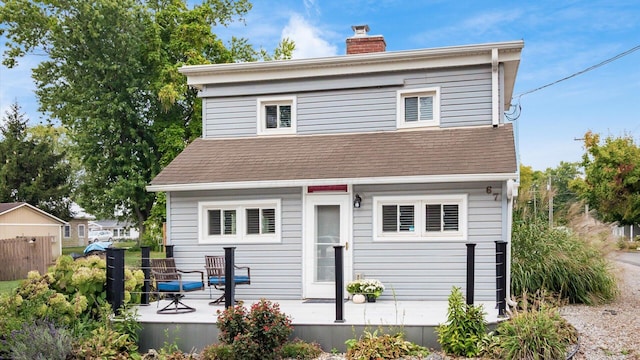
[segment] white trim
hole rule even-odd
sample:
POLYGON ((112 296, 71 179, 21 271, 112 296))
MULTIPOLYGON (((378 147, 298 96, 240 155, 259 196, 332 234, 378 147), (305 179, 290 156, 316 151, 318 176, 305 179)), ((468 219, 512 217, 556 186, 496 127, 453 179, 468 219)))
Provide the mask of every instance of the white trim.
POLYGON ((71 225, 69 224, 66 224, 62 225, 62 230, 63 238, 66 239, 71 238, 71 225), (69 236, 64 236, 66 227, 67 228, 69 228, 69 236))
MULTIPOLYGON (((334 290, 336 285, 333 282, 329 283, 314 283, 313 279, 315 259, 313 257, 317 253, 308 248, 314 243, 315 233, 315 205, 340 205, 340 245, 346 245, 343 254, 344 276, 344 282, 345 286, 352 279, 353 259, 353 209, 352 204, 353 194, 350 187, 348 192, 324 192, 308 193, 305 191, 303 198, 303 223, 302 230, 303 237, 302 241, 303 253, 302 261, 303 289, 303 298, 331 298, 335 296, 334 290)), ((345 294, 347 294, 345 287, 345 294)))
POLYGON ((198 244, 254 244, 277 243, 281 243, 281 220, 282 216, 281 203, 281 199, 277 198, 272 199, 252 200, 224 201, 204 201, 198 202, 198 244), (246 219, 245 210, 252 207, 263 208, 275 208, 275 234, 246 234, 246 219), (236 233, 231 235, 209 235, 207 232, 207 210, 236 210, 236 233))
POLYGON ((81 238, 86 238, 87 236, 87 226, 84 224, 78 224, 77 232, 79 240, 81 238), (82 237, 80 234, 80 227, 83 227, 83 231, 84 235, 82 237))
POLYGON ((452 182, 498 181, 505 181, 516 178, 517 173, 493 173, 489 174, 471 174, 449 175, 427 175, 384 177, 342 178, 320 179, 265 180, 257 181, 222 182, 206 183, 192 183, 157 185, 149 185, 146 189, 151 192, 171 191, 223 190, 228 189, 280 188, 283 187, 296 187, 314 185, 333 185, 337 184, 360 185, 372 185, 406 183, 429 183, 452 182))
POLYGON ((296 133, 297 123, 297 108, 296 104, 297 100, 296 96, 275 96, 273 97, 258 97, 256 101, 257 135, 263 136, 266 135, 287 135, 296 133), (264 107, 267 105, 291 105, 291 127, 285 128, 267 129, 265 122, 265 114, 264 107))
POLYGON ((405 89, 397 91, 396 117, 398 129, 406 128, 429 127, 439 126, 440 122, 440 87, 432 87, 428 88, 405 89), (430 120, 418 120, 414 122, 405 122, 405 108, 403 100, 407 97, 420 96, 426 96, 424 95, 433 97, 433 118, 430 120))
POLYGON ((500 119, 500 108, 499 75, 499 56, 497 48, 493 48, 491 53, 492 57, 492 126, 498 126, 500 119))
POLYGON ((0 223, 0 226, 47 226, 58 227, 62 228, 62 227, 67 224, 46 224, 28 223, 0 223))
MULTIPOLYGON (((485 64, 491 64, 493 48, 499 50, 499 62, 519 62, 520 54, 525 42, 521 40, 515 41, 414 50, 360 54, 356 55, 260 62, 200 65, 184 66, 178 71, 187 76, 187 84, 202 90, 205 85, 214 84, 276 80, 328 76, 363 74, 386 71, 402 71, 417 69, 485 64)), ((509 79, 515 79, 517 64, 509 74, 509 79)))
POLYGON ((372 200, 373 206, 373 241, 387 242, 408 241, 422 242, 439 241, 466 241, 468 236, 468 194, 464 193, 452 193, 450 194, 427 195, 417 196, 412 195, 392 196, 374 196, 372 200), (458 231, 446 232, 429 233, 424 230, 424 206, 426 203, 455 204, 459 205, 458 209, 459 227, 458 231), (382 205, 414 205, 414 232, 386 234, 381 231, 381 218, 382 214, 381 209, 382 205))

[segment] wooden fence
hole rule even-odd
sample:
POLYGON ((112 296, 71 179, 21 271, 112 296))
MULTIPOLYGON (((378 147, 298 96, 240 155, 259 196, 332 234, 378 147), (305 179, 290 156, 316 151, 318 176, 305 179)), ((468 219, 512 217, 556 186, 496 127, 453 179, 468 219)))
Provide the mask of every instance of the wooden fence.
POLYGON ((17 280, 26 278, 29 271, 33 270, 37 270, 42 274, 46 272, 48 267, 53 263, 51 248, 52 236, 22 236, 20 237, 5 239, 0 239, 0 281, 17 280))

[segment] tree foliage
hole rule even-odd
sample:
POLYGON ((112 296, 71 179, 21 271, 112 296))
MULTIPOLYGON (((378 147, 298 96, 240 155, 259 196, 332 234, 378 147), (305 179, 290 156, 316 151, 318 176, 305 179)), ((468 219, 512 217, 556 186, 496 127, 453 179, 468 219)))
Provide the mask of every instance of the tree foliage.
MULTIPOLYGON (((185 78, 177 71, 182 65, 252 61, 265 57, 266 52, 254 49, 246 39, 233 38, 226 46, 212 31, 214 26, 225 26, 243 17, 252 8, 248 0, 204 0, 199 4, 189 7, 186 0, 98 0, 94 1, 40 0, 5 0, 0 9, 0 23, 6 27, 1 29, 9 40, 3 63, 8 67, 16 66, 18 58, 28 53, 43 53, 48 57, 33 70, 41 110, 60 120, 68 130, 84 169, 76 201, 89 212, 99 217, 111 218, 118 213, 120 220, 133 220, 143 233, 157 195, 144 190, 149 181, 190 142, 201 133, 201 106, 195 90, 188 87, 185 78)), ((285 39, 271 58, 289 57, 293 48, 292 43, 285 39)))
POLYGON ((640 223, 640 149, 634 142, 632 136, 624 136, 616 138, 609 136, 601 143, 599 135, 587 132, 584 137, 585 151, 582 164, 585 170, 585 180, 577 180, 571 184, 597 213, 605 221, 616 221, 624 225, 640 223))
POLYGON ((67 220, 71 217, 70 202, 71 183, 70 179, 71 167, 65 158, 65 150, 55 147, 56 139, 53 132, 36 132, 35 136, 29 134, 28 121, 20 111, 20 106, 15 102, 5 114, 0 131, 1 135, 0 142, 0 202, 26 202, 59 218, 67 220))
POLYGON ((580 172, 579 163, 561 162, 556 168, 548 168, 544 171, 534 170, 529 166, 523 165, 520 166, 520 182, 517 201, 514 208, 516 217, 523 219, 548 219, 549 206, 551 197, 553 198, 554 220, 554 224, 566 224, 568 221, 567 217, 570 206, 580 200, 575 191, 571 189, 569 184, 580 176, 580 172))

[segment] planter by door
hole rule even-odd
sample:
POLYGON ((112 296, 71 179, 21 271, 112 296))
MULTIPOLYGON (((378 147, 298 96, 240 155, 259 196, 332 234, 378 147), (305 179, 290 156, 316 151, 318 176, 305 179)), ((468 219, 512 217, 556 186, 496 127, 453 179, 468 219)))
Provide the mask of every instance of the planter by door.
POLYGON ((373 294, 367 294, 366 296, 367 302, 376 302, 376 296, 373 294))
POLYGON ((365 296, 361 294, 354 294, 352 299, 353 303, 360 304, 365 302, 365 296))

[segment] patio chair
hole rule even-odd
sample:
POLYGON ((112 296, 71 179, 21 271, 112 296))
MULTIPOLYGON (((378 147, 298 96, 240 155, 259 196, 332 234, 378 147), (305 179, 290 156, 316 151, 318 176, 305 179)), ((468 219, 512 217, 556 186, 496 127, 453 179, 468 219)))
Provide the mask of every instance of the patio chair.
MULTIPOLYGON (((211 289, 212 287, 223 292, 223 294, 218 298, 209 304, 220 304, 225 297, 225 256, 217 256, 205 255, 205 268, 207 272, 208 285, 210 292, 210 298, 212 298, 212 294, 211 289)), ((234 275, 234 281, 236 285, 248 285, 251 283, 250 274, 250 268, 237 266, 233 265, 236 271, 234 275), (239 269, 240 273, 236 273, 239 269)))
POLYGON ((160 296, 165 295, 171 302, 163 308, 156 312, 160 314, 177 314, 194 312, 195 308, 188 306, 181 301, 184 297, 184 293, 199 290, 204 290, 204 273, 198 270, 186 271, 177 269, 173 258, 167 258, 165 259, 150 259, 151 265, 151 271, 155 286, 155 291, 158 296, 158 308, 160 301, 160 296), (183 274, 192 274, 200 274, 200 281, 183 280, 183 274))

